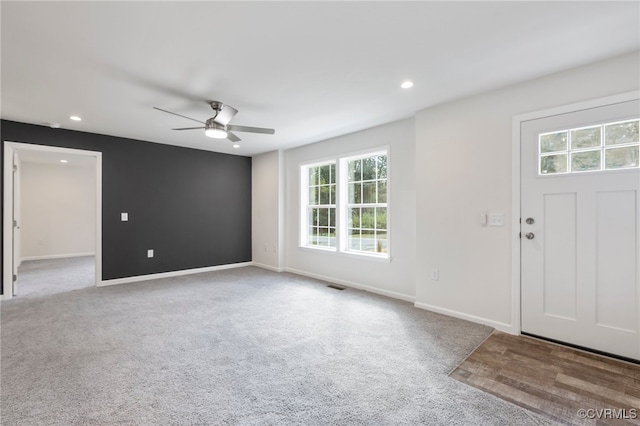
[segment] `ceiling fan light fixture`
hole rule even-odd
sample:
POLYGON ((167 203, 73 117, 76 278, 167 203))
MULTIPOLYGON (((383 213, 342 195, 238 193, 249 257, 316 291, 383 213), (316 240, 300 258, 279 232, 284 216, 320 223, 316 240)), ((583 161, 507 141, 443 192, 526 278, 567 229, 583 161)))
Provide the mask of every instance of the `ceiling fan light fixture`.
POLYGON ((205 130, 205 135, 212 138, 221 139, 227 138, 227 132, 224 126, 220 124, 215 122, 211 119, 206 121, 205 130))
POLYGON ((205 135, 209 137, 219 139, 223 139, 227 137, 227 133, 225 130, 221 129, 206 129, 205 131, 205 135))

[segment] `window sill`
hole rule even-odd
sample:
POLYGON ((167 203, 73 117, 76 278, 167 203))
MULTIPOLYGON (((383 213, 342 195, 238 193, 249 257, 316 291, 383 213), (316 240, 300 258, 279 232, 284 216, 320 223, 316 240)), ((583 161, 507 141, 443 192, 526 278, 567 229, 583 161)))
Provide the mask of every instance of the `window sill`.
POLYGON ((378 262, 387 263, 391 262, 391 255, 383 256, 374 254, 351 252, 353 251, 338 251, 337 249, 329 248, 316 247, 302 246, 298 246, 302 251, 316 253, 326 254, 336 256, 352 258, 361 260, 378 262))

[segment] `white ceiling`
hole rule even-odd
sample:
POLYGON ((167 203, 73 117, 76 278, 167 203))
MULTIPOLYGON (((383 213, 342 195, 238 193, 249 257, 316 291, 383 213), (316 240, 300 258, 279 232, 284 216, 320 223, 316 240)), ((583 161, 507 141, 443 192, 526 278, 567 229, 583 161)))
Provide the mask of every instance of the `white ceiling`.
POLYGON ((221 152, 248 155, 306 144, 412 116, 419 109, 640 49, 640 2, 534 2, 98 2, 1 2, 1 117, 35 124, 60 123, 61 127, 221 152), (202 120, 213 115, 205 100, 219 100, 240 110, 231 124, 276 128, 275 136, 237 133, 242 139, 241 148, 234 151, 229 141, 206 138, 201 130, 171 131, 172 127, 189 127, 197 123, 151 109, 155 106, 202 120), (415 81, 414 89, 404 90, 398 86, 405 78, 415 81), (70 114, 80 115, 84 120, 78 123, 68 120, 70 114))

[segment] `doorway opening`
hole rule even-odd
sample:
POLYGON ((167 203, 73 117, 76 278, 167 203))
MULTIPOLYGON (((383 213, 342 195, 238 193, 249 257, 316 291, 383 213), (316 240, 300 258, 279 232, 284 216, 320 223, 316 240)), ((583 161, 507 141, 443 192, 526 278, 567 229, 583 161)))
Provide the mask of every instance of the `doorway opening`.
POLYGON ((9 142, 5 142, 4 153, 3 289, 2 300, 18 296, 48 294, 71 290, 101 283, 102 269, 101 216, 102 160, 100 152, 9 142))

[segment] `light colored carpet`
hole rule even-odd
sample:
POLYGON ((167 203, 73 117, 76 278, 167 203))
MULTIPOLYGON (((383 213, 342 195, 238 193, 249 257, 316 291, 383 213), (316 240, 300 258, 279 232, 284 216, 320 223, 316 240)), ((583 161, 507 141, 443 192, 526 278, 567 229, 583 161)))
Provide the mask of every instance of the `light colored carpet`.
POLYGON ((17 292, 18 297, 32 297, 65 292, 95 286, 95 256, 83 256, 79 257, 54 259, 23 261, 18 269, 17 292))
POLYGON ((469 425, 516 425, 549 424, 539 416, 448 377, 448 373, 491 333, 491 328, 416 309, 412 304, 350 289, 338 292, 321 282, 285 273, 279 274, 251 267, 117 286, 84 289, 40 297, 18 298, 1 303, 1 425, 469 425))

